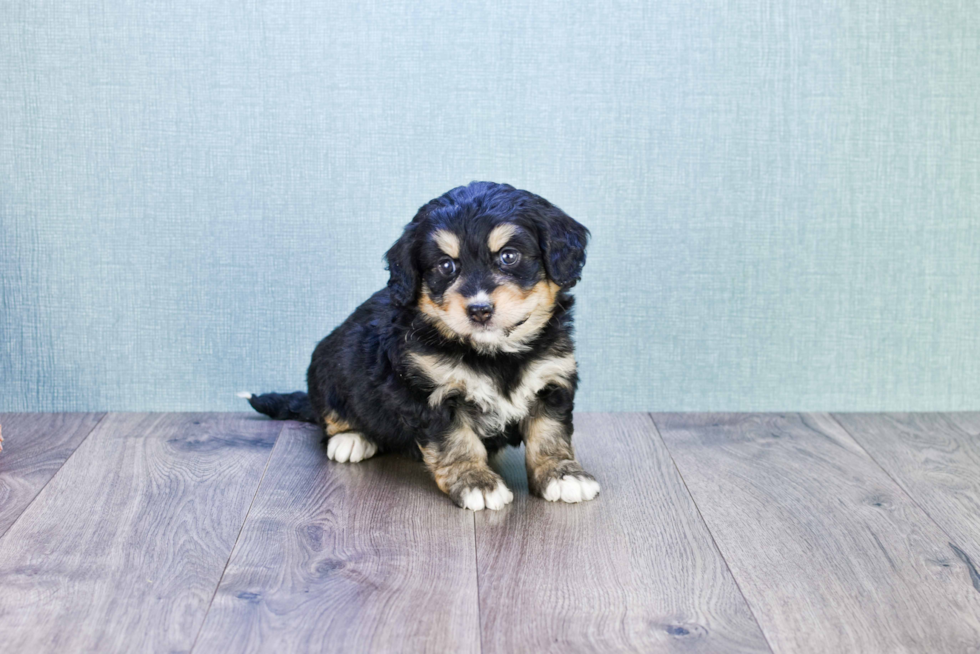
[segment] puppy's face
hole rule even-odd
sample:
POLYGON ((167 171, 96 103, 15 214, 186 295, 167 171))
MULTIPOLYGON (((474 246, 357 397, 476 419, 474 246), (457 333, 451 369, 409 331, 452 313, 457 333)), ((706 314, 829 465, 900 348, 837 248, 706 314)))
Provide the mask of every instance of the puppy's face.
POLYGON ((482 353, 521 351, 551 318, 559 290, 573 286, 580 274, 588 232, 582 226, 538 196, 503 185, 476 183, 453 190, 422 208, 399 242, 388 253, 393 299, 398 303, 397 290, 404 290, 421 312, 446 338, 463 341, 482 353))
POLYGON ((516 350, 530 337, 539 331, 551 316, 559 286, 547 277, 541 259, 541 251, 534 235, 513 221, 487 225, 480 221, 467 228, 467 224, 433 229, 420 248, 421 289, 418 305, 423 314, 447 337, 467 341, 479 350, 516 350))

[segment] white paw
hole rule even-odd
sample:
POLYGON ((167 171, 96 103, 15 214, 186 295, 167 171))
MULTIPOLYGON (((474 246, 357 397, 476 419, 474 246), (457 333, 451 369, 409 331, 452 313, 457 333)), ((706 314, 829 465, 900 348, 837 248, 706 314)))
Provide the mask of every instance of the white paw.
POLYGON ((472 488, 464 491, 462 495, 463 507, 470 510, 479 511, 485 509, 498 510, 502 508, 513 501, 513 493, 501 482, 491 491, 481 491, 480 489, 472 488))
POLYGON ((327 444, 327 455, 329 459, 339 462, 348 462, 355 463, 372 457, 377 451, 377 446, 358 432, 343 432, 330 437, 327 444))
POLYGON ((550 481, 543 494, 544 499, 553 502, 560 500, 570 504, 594 499, 601 489, 597 481, 584 477, 578 477, 566 475, 559 480, 557 479, 550 481))

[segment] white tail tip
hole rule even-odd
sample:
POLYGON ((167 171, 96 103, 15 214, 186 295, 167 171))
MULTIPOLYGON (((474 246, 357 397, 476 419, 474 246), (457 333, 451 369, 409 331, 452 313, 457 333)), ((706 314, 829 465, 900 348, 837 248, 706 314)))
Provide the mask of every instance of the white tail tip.
POLYGON ((253 396, 253 394, 247 391, 241 391, 235 394, 241 398, 247 399, 251 399, 253 396))

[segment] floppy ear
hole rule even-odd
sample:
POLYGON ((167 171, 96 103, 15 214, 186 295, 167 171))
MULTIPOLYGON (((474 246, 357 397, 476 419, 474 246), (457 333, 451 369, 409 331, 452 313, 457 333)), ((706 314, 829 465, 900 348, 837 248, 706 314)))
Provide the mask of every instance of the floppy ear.
POLYGON ((572 288, 581 277, 582 270, 586 261, 586 247, 590 234, 589 230, 556 207, 550 205, 541 214, 541 247, 544 258, 545 269, 550 279, 564 289, 572 288))
POLYGON ((413 222, 407 225, 402 235, 387 252, 385 257, 390 275, 388 285, 393 304, 400 306, 406 306, 414 302, 419 290, 420 281, 415 259, 415 233, 417 225, 413 222))

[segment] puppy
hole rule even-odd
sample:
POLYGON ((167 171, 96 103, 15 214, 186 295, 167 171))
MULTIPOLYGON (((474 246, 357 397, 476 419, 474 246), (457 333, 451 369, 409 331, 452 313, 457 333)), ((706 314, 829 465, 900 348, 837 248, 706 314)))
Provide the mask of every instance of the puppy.
POLYGON ((373 295, 315 348, 307 375, 308 393, 243 395, 255 410, 274 418, 303 420, 319 424, 326 434, 328 458, 340 462, 359 462, 379 452, 403 452, 422 459, 438 485, 457 505, 471 510, 500 509, 514 499, 501 477, 488 466, 488 456, 505 446, 524 443, 530 491, 549 501, 578 502, 595 498, 600 484, 574 459, 572 411, 578 379, 572 337, 572 297, 567 291, 581 278, 590 231, 543 198, 505 184, 475 182, 452 190, 422 206, 386 255, 390 278, 386 287, 373 295))

